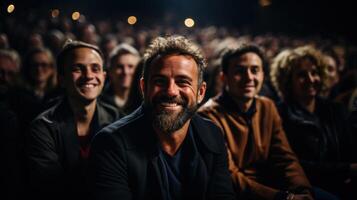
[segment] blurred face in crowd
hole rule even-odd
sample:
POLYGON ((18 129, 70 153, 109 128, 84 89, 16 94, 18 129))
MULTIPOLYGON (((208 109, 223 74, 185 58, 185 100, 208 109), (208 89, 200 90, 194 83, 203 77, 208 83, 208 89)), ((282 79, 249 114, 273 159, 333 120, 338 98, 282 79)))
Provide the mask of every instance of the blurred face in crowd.
POLYGON ((31 68, 30 72, 31 74, 32 79, 37 83, 47 82, 50 78, 54 75, 55 71, 52 61, 48 54, 44 52, 41 52, 34 54, 31 60, 30 66, 31 68))
POLYGON ((334 58, 333 60, 333 57, 326 55, 324 56, 324 60, 327 66, 328 86, 329 87, 331 88, 333 86, 339 81, 338 67, 336 62, 334 58))
POLYGON ((104 83, 106 74, 103 70, 103 61, 99 53, 92 49, 83 47, 81 48, 77 48, 72 50, 66 58, 64 64, 64 77, 63 77, 66 90, 69 97, 80 101, 84 103, 89 103, 95 100, 100 94, 102 90, 104 83))
POLYGON ((228 64, 227 73, 223 75, 223 77, 226 87, 226 89, 231 96, 237 101, 242 102, 251 102, 261 89, 264 80, 263 65, 261 58, 257 54, 249 52, 237 57, 235 57, 230 60, 228 64))
POLYGON ((18 75, 19 71, 19 69, 15 62, 11 58, 4 56, 0 56, 0 85, 6 85, 8 86, 13 85, 18 75))
POLYGON ((293 68, 292 77, 292 87, 293 99, 295 99, 299 101, 304 101, 309 100, 314 98, 318 95, 321 85, 321 78, 318 72, 318 70, 316 64, 309 59, 305 58, 305 60, 304 58, 294 70, 293 68))
POLYGON ((118 87, 124 89, 129 89, 131 85, 134 73, 139 61, 139 57, 132 54, 125 54, 117 56, 117 57, 111 65, 110 71, 109 73, 110 79, 112 83, 116 87, 118 87))
POLYGON ((145 104, 152 114, 154 126, 165 133, 172 133, 182 127, 191 117, 195 112, 197 110, 198 104, 203 99, 206 88, 206 83, 198 84, 198 77, 199 73, 197 64, 193 58, 189 56, 173 54, 157 58, 151 65, 148 74, 148 81, 141 80, 141 85, 144 95, 145 104))

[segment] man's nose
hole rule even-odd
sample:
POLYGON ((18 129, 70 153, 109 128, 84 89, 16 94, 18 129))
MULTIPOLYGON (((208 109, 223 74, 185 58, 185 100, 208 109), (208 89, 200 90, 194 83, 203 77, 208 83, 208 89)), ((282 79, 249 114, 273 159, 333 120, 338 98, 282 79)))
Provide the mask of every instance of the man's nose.
POLYGON ((172 80, 168 82, 167 85, 166 91, 169 96, 177 96, 179 93, 179 89, 174 80, 172 80))
POLYGON ((84 70, 83 74, 85 78, 90 79, 92 79, 94 76, 94 74, 92 70, 91 69, 88 69, 84 70))

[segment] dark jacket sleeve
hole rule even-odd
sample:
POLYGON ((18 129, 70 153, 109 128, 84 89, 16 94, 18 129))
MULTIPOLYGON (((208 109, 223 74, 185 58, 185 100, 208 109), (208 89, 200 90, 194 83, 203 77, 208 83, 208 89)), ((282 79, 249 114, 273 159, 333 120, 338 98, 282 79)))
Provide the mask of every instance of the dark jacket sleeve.
POLYGON ((63 190, 61 187, 64 187, 62 183, 64 178, 64 170, 60 162, 59 154, 56 149, 56 142, 53 136, 55 131, 55 125, 41 118, 34 121, 30 127, 29 133, 27 137, 26 146, 27 160, 28 164, 29 174, 30 188, 34 194, 38 197, 45 197, 50 194, 54 195, 58 194, 59 196, 63 190))
POLYGON ((109 200, 120 199, 124 200, 128 199, 132 199, 132 195, 129 187, 127 169, 126 159, 124 146, 120 138, 114 138, 113 135, 102 131, 97 134, 93 141, 89 158, 89 185, 93 194, 92 197, 99 200, 109 200))

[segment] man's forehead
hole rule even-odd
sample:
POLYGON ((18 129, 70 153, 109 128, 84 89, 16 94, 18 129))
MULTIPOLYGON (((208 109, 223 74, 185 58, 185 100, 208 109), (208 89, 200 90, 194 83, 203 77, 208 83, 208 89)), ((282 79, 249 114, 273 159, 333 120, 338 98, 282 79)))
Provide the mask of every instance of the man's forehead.
POLYGON ((242 55, 232 57, 229 62, 230 65, 234 65, 238 63, 247 62, 254 62, 255 64, 262 65, 263 62, 259 55, 253 52, 246 52, 248 53, 240 54, 242 55))

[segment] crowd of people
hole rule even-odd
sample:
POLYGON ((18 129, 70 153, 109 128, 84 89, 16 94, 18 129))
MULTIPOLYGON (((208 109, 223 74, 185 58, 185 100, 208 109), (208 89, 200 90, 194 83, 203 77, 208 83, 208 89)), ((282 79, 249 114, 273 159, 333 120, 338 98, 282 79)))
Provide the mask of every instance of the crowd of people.
POLYGON ((214 27, 132 26, 121 22, 106 20, 88 21, 84 19, 72 21, 67 18, 54 18, 44 19, 32 18, 24 19, 4 18, 0 35, 0 128, 1 132, 0 153, 4 163, 0 165, 1 199, 18 199, 31 196, 37 199, 61 199, 65 198, 96 199, 263 199, 269 200, 302 199, 357 199, 357 169, 357 47, 341 38, 324 38, 316 36, 302 37, 279 34, 253 34, 248 31, 225 27, 214 27))

